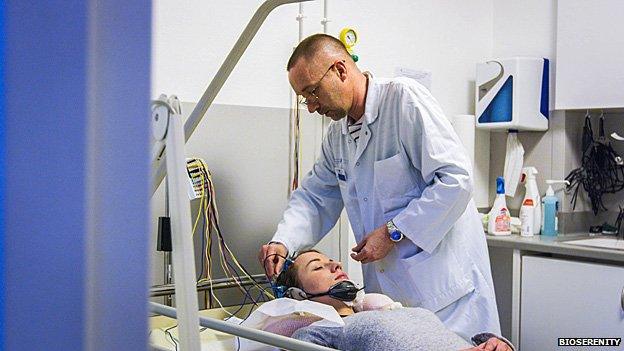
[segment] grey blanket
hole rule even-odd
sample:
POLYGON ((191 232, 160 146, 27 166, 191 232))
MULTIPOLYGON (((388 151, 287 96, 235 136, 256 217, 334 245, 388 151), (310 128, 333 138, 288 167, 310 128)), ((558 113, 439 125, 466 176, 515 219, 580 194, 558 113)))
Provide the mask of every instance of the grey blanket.
POLYGON ((384 311, 366 311, 353 314, 344 318, 345 327, 326 327, 310 326, 299 329, 291 336, 297 339, 341 350, 375 351, 392 350, 411 350, 426 351, 461 350, 472 347, 472 345, 445 327, 435 314, 422 308, 401 308, 396 310, 384 311))

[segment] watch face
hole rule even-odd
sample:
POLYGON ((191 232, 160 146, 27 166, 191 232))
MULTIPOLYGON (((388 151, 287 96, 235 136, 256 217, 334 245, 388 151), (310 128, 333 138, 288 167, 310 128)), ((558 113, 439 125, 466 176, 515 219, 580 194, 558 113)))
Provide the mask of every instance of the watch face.
POLYGON ((402 238, 402 234, 398 231, 393 231, 390 236, 393 241, 398 241, 402 238))

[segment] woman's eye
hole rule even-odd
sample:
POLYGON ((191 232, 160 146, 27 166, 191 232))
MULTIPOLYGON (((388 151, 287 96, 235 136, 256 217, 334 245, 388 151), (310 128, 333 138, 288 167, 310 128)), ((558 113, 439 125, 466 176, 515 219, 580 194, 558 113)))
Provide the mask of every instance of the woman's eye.
POLYGON ((314 271, 317 271, 322 269, 322 267, 318 267, 314 268, 314 271))

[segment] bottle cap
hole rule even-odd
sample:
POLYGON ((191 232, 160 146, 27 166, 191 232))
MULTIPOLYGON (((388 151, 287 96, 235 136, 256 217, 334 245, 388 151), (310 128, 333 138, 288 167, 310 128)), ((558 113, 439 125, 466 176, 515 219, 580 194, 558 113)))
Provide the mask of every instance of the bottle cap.
POLYGON ((552 185, 559 184, 564 184, 569 186, 570 184, 570 182, 566 180, 546 180, 546 184, 548 184, 548 188, 546 194, 546 196, 554 196, 554 190, 552 186, 552 185))
POLYGON ((497 177, 496 181, 497 187, 497 194, 504 194, 505 192, 504 182, 504 178, 502 177, 497 177))

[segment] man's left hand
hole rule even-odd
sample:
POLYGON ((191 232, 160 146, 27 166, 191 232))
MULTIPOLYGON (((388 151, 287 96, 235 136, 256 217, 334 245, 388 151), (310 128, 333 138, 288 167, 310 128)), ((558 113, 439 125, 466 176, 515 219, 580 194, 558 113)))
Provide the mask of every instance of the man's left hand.
POLYGON ((376 261, 384 258, 390 251, 393 247, 394 243, 390 239, 387 227, 385 224, 370 233, 356 246, 352 250, 351 256, 354 260, 359 261, 364 264, 376 261))

